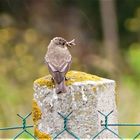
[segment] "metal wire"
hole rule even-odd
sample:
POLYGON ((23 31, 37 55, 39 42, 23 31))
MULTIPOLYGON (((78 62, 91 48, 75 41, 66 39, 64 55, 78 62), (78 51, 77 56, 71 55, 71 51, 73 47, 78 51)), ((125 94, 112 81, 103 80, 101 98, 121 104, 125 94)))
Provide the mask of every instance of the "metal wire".
MULTIPOLYGON (((122 127, 140 127, 140 124, 128 123, 109 123, 109 116, 113 113, 113 109, 112 111, 110 111, 107 115, 103 113, 100 111, 97 112, 100 113, 103 117, 104 115, 104 122, 101 121, 101 126, 103 126, 103 130, 102 128, 96 135, 91 138, 94 139, 98 138, 99 135, 105 131, 108 131, 115 135, 117 138, 122 139, 123 139, 122 137, 111 129, 110 126, 119 127, 117 126, 122 127)), ((31 128, 34 126, 32 125, 27 125, 27 121, 26 123, 27 118, 32 114, 30 113, 25 116, 24 117, 19 114, 16 115, 21 119, 22 123, 22 124, 23 125, 10 127, 0 128, 0 131, 15 130, 20 129, 21 131, 15 136, 14 136, 13 140, 15 140, 20 137, 23 133, 25 133, 31 137, 32 138, 36 140, 38 139, 26 129, 31 128)), ((64 122, 64 125, 62 130, 60 130, 60 132, 56 134, 57 135, 53 137, 53 139, 57 139, 59 136, 65 132, 66 132, 74 138, 78 140, 80 140, 80 138, 75 134, 71 131, 70 130, 68 127, 68 122, 69 118, 72 113, 71 111, 68 115, 65 115, 61 113, 58 112, 58 115, 60 115, 64 122)), ((140 136, 140 132, 136 134, 132 140, 136 140, 140 136)))
POLYGON ((37 138, 28 131, 27 128, 31 128, 34 126, 32 125, 27 125, 26 121, 27 119, 32 113, 31 113, 27 114, 27 115, 23 117, 19 114, 16 115, 21 118, 22 122, 22 125, 20 126, 16 126, 10 127, 0 128, 1 131, 4 130, 2 131, 9 130, 21 129, 21 131, 15 136, 14 136, 13 140, 15 140, 20 137, 23 133, 25 133, 34 139, 37 140, 37 138))
MULTIPOLYGON (((120 135, 116 133, 112 130, 109 128, 107 127, 112 126, 118 126, 123 127, 121 126, 126 127, 127 125, 127 127, 131 126, 132 127, 140 126, 140 124, 133 124, 127 123, 129 124, 123 123, 112 124, 108 123, 108 119, 109 115, 111 115, 113 112, 113 110, 106 115, 100 111, 98 111, 99 113, 105 117, 105 123, 102 123, 101 121, 101 126, 104 126, 104 128, 96 134, 93 138, 94 139, 98 137, 104 130, 108 130, 109 131, 115 135, 120 139, 123 139, 120 135)), ((133 140, 137 139, 140 135, 140 131, 133 139, 132 137, 133 140)))
POLYGON ((108 130, 109 131, 119 138, 122 139, 120 135, 119 137, 119 134, 115 133, 114 131, 107 127, 109 126, 108 122, 108 118, 111 113, 112 115, 113 110, 106 115, 103 113, 99 111, 98 112, 105 117, 105 124, 102 124, 100 125, 105 127, 97 133, 92 139, 93 140, 99 136, 103 131, 108 130))
POLYGON ((137 139, 140 135, 140 131, 133 139, 133 140, 137 139))
POLYGON ((65 116, 62 114, 58 112, 59 115, 63 118, 64 122, 64 126, 62 130, 52 139, 55 139, 59 137, 57 136, 59 136, 66 131, 68 133, 76 139, 79 140, 81 139, 77 137, 79 136, 77 136, 72 132, 69 130, 68 125, 68 119, 69 121, 68 117, 73 113, 71 112, 66 116, 65 116))

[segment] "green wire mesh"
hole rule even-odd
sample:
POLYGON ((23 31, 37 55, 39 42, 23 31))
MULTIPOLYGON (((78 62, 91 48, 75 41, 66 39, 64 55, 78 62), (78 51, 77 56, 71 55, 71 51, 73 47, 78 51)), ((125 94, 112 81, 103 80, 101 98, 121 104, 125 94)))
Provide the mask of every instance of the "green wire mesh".
MULTIPOLYGON (((110 128, 108 127, 112 126, 116 127, 115 126, 119 127, 123 126, 128 127, 128 126, 133 127, 140 126, 140 124, 118 123, 114 124, 110 124, 108 120, 109 120, 109 116, 113 113, 113 110, 106 115, 100 111, 97 112, 100 113, 103 117, 104 115, 104 122, 105 123, 101 122, 101 126, 103 126, 103 130, 102 128, 96 135, 92 137, 92 140, 99 138, 100 134, 104 132, 102 131, 108 131, 115 135, 118 138, 122 140, 123 139, 120 135, 115 132, 110 128)), ((21 131, 15 136, 14 136, 13 140, 15 140, 20 137, 23 133, 25 133, 35 140, 37 140, 37 138, 26 129, 31 128, 33 128, 33 125, 27 125, 27 121, 26 123, 27 118, 32 114, 30 113, 25 116, 24 117, 18 114, 17 115, 21 120, 23 125, 10 127, 0 128, 0 131, 13 130, 15 130, 20 129, 21 131)), ((68 122, 69 118, 72 113, 71 111, 68 115, 63 115, 63 114, 58 112, 58 115, 60 115, 64 122, 64 126, 63 127, 61 131, 60 129, 60 132, 56 134, 57 135, 52 138, 54 139, 58 139, 59 136, 65 132, 66 132, 74 138, 78 140, 80 140, 80 138, 75 134, 69 130, 68 126, 68 122)), ((132 140, 136 140, 140 136, 140 132, 136 134, 132 140)))
POLYGON ((67 132, 68 133, 73 137, 78 140, 79 140, 81 139, 77 137, 79 136, 75 136, 77 135, 75 134, 69 130, 68 126, 67 126, 69 118, 68 120, 68 117, 73 113, 71 112, 67 115, 65 116, 62 114, 58 112, 58 113, 62 118, 64 121, 64 126, 62 130, 52 139, 54 139, 58 138, 62 133, 67 132))
MULTIPOLYGON (((107 127, 111 125, 108 124, 108 117, 112 112, 113 114, 113 109, 111 112, 106 115, 99 111, 98 112, 105 117, 105 124, 101 124, 101 126, 104 126, 104 128, 96 134, 93 138, 94 139, 98 137, 103 131, 107 130, 114 134, 116 136, 118 137, 116 138, 122 139, 120 135, 119 137, 119 134, 115 133, 114 131, 107 127)), ((117 125, 116 124, 116 126, 117 126, 117 125)))
POLYGON ((27 128, 31 128, 34 126, 32 125, 27 125, 26 121, 27 119, 32 113, 31 113, 27 114, 27 115, 23 117, 19 114, 16 115, 21 118, 22 122, 22 125, 20 126, 16 126, 10 127, 0 128, 1 132, 3 130, 8 130, 21 129, 21 131, 15 136, 14 136, 13 140, 15 140, 20 137, 23 133, 25 133, 31 137, 32 138, 36 140, 38 139, 28 131, 27 128))
MULTIPOLYGON (((114 134, 116 137, 122 140, 123 139, 120 135, 116 133, 108 127, 111 126, 121 126, 119 127, 123 126, 127 126, 125 127, 131 126, 131 127, 135 126, 133 127, 138 126, 140 126, 140 124, 128 124, 124 123, 118 124, 119 123, 115 124, 109 124, 108 122, 108 118, 113 112, 113 110, 111 111, 106 115, 100 111, 98 111, 100 114, 104 116, 104 120, 105 120, 103 124, 101 120, 101 126, 104 126, 104 128, 97 133, 92 139, 93 140, 97 138, 103 131, 107 130, 114 134)), ((135 140, 140 136, 140 132, 133 138, 131 139, 135 140)))

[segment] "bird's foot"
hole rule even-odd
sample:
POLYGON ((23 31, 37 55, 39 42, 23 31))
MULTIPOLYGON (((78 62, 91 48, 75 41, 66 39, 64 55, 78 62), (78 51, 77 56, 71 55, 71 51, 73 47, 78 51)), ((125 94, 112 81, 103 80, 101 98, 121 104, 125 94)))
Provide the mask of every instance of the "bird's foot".
POLYGON ((51 81, 54 81, 53 77, 51 77, 51 81))
POLYGON ((66 77, 65 78, 66 81, 70 80, 70 78, 66 77))
POLYGON ((55 83, 54 79, 55 78, 51 77, 51 81, 54 83, 55 83))

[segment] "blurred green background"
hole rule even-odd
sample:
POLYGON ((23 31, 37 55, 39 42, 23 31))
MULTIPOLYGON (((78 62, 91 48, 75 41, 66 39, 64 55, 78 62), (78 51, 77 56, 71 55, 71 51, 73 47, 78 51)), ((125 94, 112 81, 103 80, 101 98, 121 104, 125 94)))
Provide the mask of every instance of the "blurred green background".
MULTIPOLYGON (((20 119, 16 116, 17 112, 24 116, 24 115, 32 111, 32 104, 33 92, 32 85, 34 80, 48 74, 48 70, 44 63, 44 58, 49 42, 53 37, 60 36, 65 38, 69 41, 75 38, 77 44, 71 51, 73 57, 73 61, 71 69, 84 71, 90 73, 100 76, 116 80, 117 84, 118 100, 119 122, 130 123, 140 123, 140 64, 140 0, 0 0, 0 127, 12 126, 20 123, 20 119)), ((126 137, 134 137, 139 131, 139 127, 123 127, 119 129, 121 136, 126 137)), ((18 132, 12 131, 0 132, 0 138, 12 137, 18 132)), ((31 117, 29 120, 30 124, 32 123, 31 117)))

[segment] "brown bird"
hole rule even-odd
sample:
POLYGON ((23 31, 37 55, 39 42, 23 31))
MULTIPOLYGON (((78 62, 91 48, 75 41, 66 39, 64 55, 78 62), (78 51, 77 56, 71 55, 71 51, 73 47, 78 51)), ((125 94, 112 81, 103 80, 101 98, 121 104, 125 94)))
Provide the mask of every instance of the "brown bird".
POLYGON ((74 40, 74 38, 72 41, 68 42, 63 38, 61 37, 56 37, 54 38, 53 38, 48 46, 48 50, 45 56, 45 63, 47 64, 48 68, 49 71, 52 76, 53 80, 54 80, 55 84, 56 93, 63 93, 67 92, 67 90, 65 84, 65 76, 69 69, 72 61, 72 57, 68 49, 68 47, 72 47, 70 46, 75 45, 74 40))

